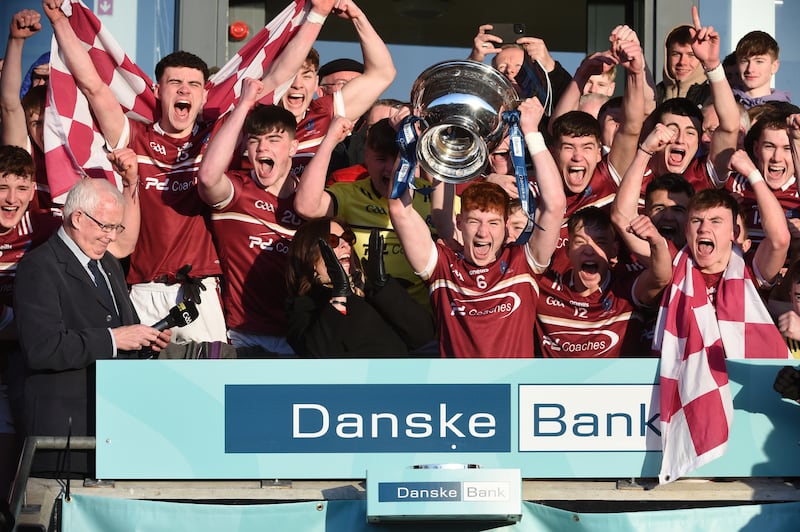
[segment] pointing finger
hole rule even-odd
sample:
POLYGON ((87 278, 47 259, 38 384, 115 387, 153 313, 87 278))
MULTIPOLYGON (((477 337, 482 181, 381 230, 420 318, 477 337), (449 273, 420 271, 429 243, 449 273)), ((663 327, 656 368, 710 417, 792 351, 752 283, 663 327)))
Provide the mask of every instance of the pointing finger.
POLYGON ((702 28, 702 24, 701 24, 699 16, 699 12, 697 6, 692 6, 692 15, 694 27, 698 30, 702 28))

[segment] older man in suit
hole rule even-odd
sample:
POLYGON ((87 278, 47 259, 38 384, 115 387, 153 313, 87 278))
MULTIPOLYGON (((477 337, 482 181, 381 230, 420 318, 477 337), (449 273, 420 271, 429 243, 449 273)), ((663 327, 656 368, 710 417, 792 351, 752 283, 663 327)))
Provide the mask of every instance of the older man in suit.
MULTIPOLYGON (((143 347, 164 348, 169 340, 169 333, 140 324, 129 298, 123 270, 118 260, 109 252, 109 248, 125 230, 123 222, 138 216, 135 212, 126 214, 126 206, 135 208, 135 179, 128 180, 125 196, 105 179, 83 179, 68 194, 63 211, 63 227, 46 242, 25 256, 18 266, 15 299, 19 337, 27 370, 25 389, 25 426, 28 435, 67 436, 70 422, 72 435, 90 435, 94 433, 94 362, 99 359, 127 358, 143 347)), ((82 473, 92 472, 73 458, 74 471, 82 473)), ((127 158, 127 169, 135 168, 135 162, 127 158)))

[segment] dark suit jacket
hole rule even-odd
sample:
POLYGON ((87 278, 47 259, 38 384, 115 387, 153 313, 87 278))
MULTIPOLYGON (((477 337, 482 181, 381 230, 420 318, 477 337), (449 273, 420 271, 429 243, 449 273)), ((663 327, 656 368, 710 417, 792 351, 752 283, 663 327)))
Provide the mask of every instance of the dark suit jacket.
MULTIPOLYGON (((25 426, 28 435, 45 436, 67 436, 68 418, 72 417, 72 435, 94 435, 94 361, 114 357, 111 335, 108 330, 111 311, 102 302, 88 273, 57 233, 47 241, 26 255, 19 264, 16 275, 15 310, 20 342, 27 370, 25 389, 25 426)), ((100 261, 109 279, 123 326, 138 323, 138 318, 130 301, 123 271, 118 260, 107 252, 100 261)))

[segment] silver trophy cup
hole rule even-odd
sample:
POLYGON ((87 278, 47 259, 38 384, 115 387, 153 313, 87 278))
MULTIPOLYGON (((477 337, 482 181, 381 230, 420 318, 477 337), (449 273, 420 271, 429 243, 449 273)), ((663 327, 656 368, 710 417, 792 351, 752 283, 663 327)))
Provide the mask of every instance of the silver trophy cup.
POLYGON ((505 129, 502 117, 504 111, 516 109, 519 102, 516 90, 506 77, 491 66, 469 60, 454 60, 438 63, 428 68, 419 76, 412 87, 411 100, 415 115, 423 120, 423 129, 417 143, 417 158, 422 169, 432 177, 448 183, 459 183, 471 180, 482 173, 488 163, 488 155, 501 140, 505 129))

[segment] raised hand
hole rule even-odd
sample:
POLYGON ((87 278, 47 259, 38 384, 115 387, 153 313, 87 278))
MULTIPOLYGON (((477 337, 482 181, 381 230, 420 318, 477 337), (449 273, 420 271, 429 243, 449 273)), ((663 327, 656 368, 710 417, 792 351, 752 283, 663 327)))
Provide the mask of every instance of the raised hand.
POLYGON ((532 60, 540 62, 546 71, 551 72, 555 67, 555 61, 550 54, 545 42, 541 39, 536 37, 526 37, 528 36, 517 39, 517 44, 522 45, 525 51, 532 60))
POLYGON ((115 150, 107 155, 108 160, 112 163, 115 171, 122 176, 124 186, 136 186, 138 179, 138 159, 136 153, 130 148, 125 148, 115 150))
POLYGON ((348 20, 353 20, 364 15, 363 11, 351 0, 339 0, 336 4, 333 10, 334 13, 341 18, 348 20))
POLYGON ((692 15, 694 28, 690 29, 690 33, 693 38, 691 45, 696 58, 700 61, 703 67, 707 71, 716 68, 720 63, 720 39, 719 35, 712 26, 703 27, 701 23, 697 6, 692 6, 692 15))
POLYGON ((41 30, 41 15, 37 11, 29 9, 23 9, 15 14, 12 18, 10 26, 9 38, 22 39, 27 39, 41 30))
POLYGON ((375 289, 383 287, 388 280, 388 276, 385 271, 384 256, 385 248, 384 239, 378 228, 373 228, 370 233, 368 252, 368 257, 362 260, 362 265, 366 275, 366 282, 368 287, 375 289))
POLYGON ((731 155, 729 163, 729 169, 738 173, 744 176, 748 176, 752 171, 757 170, 756 166, 744 150, 737 150, 731 155))
POLYGON ((242 86, 240 100, 243 103, 248 103, 251 108, 265 95, 263 93, 264 85, 260 79, 250 78, 244 78, 242 81, 242 86))
POLYGON ((656 153, 663 150, 674 140, 677 135, 677 132, 663 124, 658 123, 651 132, 640 145, 643 150, 652 154, 656 153))
POLYGON ((609 50, 596 52, 585 58, 579 66, 577 71, 575 77, 581 76, 587 78, 593 75, 605 74, 618 64, 618 58, 609 50))
POLYGON ((627 231, 641 239, 651 243, 664 239, 663 235, 660 234, 650 218, 645 215, 639 215, 631 221, 627 231))
POLYGON ((544 109, 540 101, 535 96, 522 101, 519 105, 518 109, 520 112, 520 128, 524 134, 538 131, 539 124, 544 114, 544 109))
POLYGON ((335 253, 324 239, 319 239, 318 242, 322 258, 332 285, 332 290, 331 297, 345 297, 353 295, 348 276, 338 259, 335 253))
POLYGON ((478 33, 473 40, 473 47, 469 59, 481 62, 485 59, 486 55, 499 53, 502 49, 497 46, 502 45, 502 38, 493 34, 489 33, 494 27, 490 24, 484 24, 478 27, 478 33))
POLYGON ((790 366, 785 366, 777 374, 773 387, 781 396, 788 399, 797 401, 800 400, 800 371, 790 366))
POLYGON ((617 58, 618 63, 631 72, 644 72, 645 67, 645 63, 640 43, 637 34, 629 26, 622 25, 614 29, 611 34, 610 39, 612 41, 611 50, 612 54, 617 58))
POLYGON ((66 16, 61 9, 62 3, 63 5, 63 0, 43 0, 42 5, 44 13, 52 23, 61 18, 66 18, 66 16))
POLYGON ((332 137, 337 143, 344 141, 351 132, 354 126, 354 122, 342 116, 335 115, 327 131, 327 136, 332 137))

